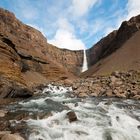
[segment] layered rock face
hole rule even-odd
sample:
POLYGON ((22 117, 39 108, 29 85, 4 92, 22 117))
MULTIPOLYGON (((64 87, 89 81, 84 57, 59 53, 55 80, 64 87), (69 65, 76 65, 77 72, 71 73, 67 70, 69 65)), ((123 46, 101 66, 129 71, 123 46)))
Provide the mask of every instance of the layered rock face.
MULTIPOLYGON (((136 65, 134 63, 140 59, 138 53, 140 53, 139 46, 138 47, 139 41, 139 33, 137 33, 140 29, 140 15, 137 16, 132 18, 128 21, 125 21, 123 22, 118 30, 114 31, 107 36, 102 39, 96 44, 91 48, 88 51, 87 49, 88 61, 89 67, 93 67, 87 72, 91 73, 89 75, 93 73, 99 74, 110 73, 116 70, 124 71, 125 70, 135 69, 136 65), (127 62, 128 60, 129 62, 129 63, 127 62)), ((140 67, 137 67, 138 70, 140 67)))
MULTIPOLYGON (((63 80, 69 78, 75 78, 75 75, 79 74, 81 70, 83 58, 83 51, 71 51, 63 49, 59 49, 56 47, 47 43, 47 40, 40 32, 35 29, 24 24, 17 19, 13 14, 6 10, 0 8, 0 68, 0 79, 2 84, 0 86, 2 92, 5 85, 5 81, 8 81, 7 86, 11 85, 9 88, 18 86, 23 88, 30 88, 37 85, 41 84, 47 81, 54 80, 63 80)), ((11 96, 11 89, 9 92, 5 92, 1 94, 3 98, 4 97, 11 96)))

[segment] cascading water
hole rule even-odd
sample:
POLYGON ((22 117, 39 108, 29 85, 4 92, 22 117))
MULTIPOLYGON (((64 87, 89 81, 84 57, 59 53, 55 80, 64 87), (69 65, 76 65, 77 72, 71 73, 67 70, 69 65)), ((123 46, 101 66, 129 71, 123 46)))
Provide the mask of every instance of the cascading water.
POLYGON ((88 65, 87 60, 86 50, 84 48, 83 52, 84 56, 82 57, 84 57, 83 62, 82 72, 86 71, 88 69, 88 65))
MULTIPOLYGON (((29 112, 29 114, 34 116, 35 114, 39 115, 44 114, 48 115, 48 112, 51 112, 51 116, 47 117, 35 119, 29 119, 25 121, 16 121, 17 124, 19 124, 23 122, 22 126, 26 124, 26 129, 24 130, 24 134, 27 133, 27 139, 32 140, 140 140, 140 101, 128 100, 119 99, 113 98, 85 98, 83 99, 71 96, 72 94, 72 88, 70 87, 54 86, 49 84, 46 88, 41 91, 40 96, 20 102, 16 105, 12 105, 11 112, 17 114, 18 112, 25 113, 29 112), (78 120, 74 122, 70 123, 66 114, 71 110, 73 110, 77 116, 78 120)), ((12 125, 15 127, 17 125, 12 125)), ((10 106, 7 107, 10 109, 10 106)), ((13 116, 15 115, 10 115, 13 116)))

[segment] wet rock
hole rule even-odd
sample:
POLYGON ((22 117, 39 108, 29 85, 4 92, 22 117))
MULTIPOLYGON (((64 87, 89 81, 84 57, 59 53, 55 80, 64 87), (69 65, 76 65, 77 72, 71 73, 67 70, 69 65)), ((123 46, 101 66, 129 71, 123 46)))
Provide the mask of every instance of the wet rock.
POLYGON ((116 116, 116 120, 119 121, 120 120, 119 116, 116 116))
POLYGON ((140 131, 140 125, 136 127, 139 129, 140 131))
POLYGON ((83 98, 88 97, 87 93, 83 92, 82 92, 78 94, 78 97, 83 98))
POLYGON ((9 134, 12 132, 10 131, 0 131, 0 140, 4 135, 9 134))
POLYGON ((0 120, 0 131, 9 131, 10 126, 10 122, 7 120, 0 120))
POLYGON ((3 140, 23 140, 25 139, 20 136, 15 134, 7 134, 5 135, 0 139, 3 140))
POLYGON ((112 100, 108 100, 105 104, 106 105, 111 105, 112 104, 112 100))
POLYGON ((108 90, 107 89, 106 94, 108 97, 113 97, 114 96, 112 90, 108 90))
POLYGON ((124 94, 116 93, 115 96, 121 98, 126 98, 126 96, 124 94))
MULTIPOLYGON (((47 107, 48 111, 47 109, 48 112, 55 111, 59 111, 68 110, 69 108, 69 107, 62 104, 58 102, 54 101, 50 99, 46 99, 45 102, 47 103, 47 107)), ((46 109, 46 107, 44 107, 42 108, 46 109)))
POLYGON ((78 120, 76 115, 74 111, 71 111, 67 113, 67 117, 68 117, 70 123, 78 120))
POLYGON ((97 91, 96 93, 94 92, 89 95, 92 97, 97 97, 98 95, 97 91))
POLYGON ((103 136, 104 140, 113 140, 110 132, 106 131, 107 132, 104 132, 103 136))
POLYGON ((3 110, 0 110, 0 117, 4 117, 6 115, 7 111, 3 110))
POLYGON ((38 113, 38 118, 41 119, 46 119, 54 114, 50 113, 52 112, 47 113, 41 112, 42 113, 38 113))
POLYGON ((140 95, 135 95, 133 98, 133 99, 140 100, 140 95))
POLYGON ((19 113, 19 114, 15 116, 15 119, 19 121, 24 120, 33 119, 37 119, 37 116, 33 115, 31 115, 28 113, 19 113))
POLYGON ((29 89, 25 88, 16 87, 16 88, 11 90, 10 95, 8 95, 8 97, 15 98, 28 98, 32 96, 33 94, 29 89))

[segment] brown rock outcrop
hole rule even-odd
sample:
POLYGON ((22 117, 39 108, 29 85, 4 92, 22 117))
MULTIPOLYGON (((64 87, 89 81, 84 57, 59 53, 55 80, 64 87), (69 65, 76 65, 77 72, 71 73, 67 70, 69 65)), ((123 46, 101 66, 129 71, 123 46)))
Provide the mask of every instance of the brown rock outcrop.
MULTIPOLYGON (((3 81, 3 77, 9 81, 10 81, 15 85, 21 85, 18 87, 22 87, 22 89, 28 88, 32 88, 34 86, 53 80, 58 80, 70 78, 71 79, 75 78, 75 75, 78 75, 80 73, 82 65, 83 53, 82 51, 71 51, 64 49, 59 49, 56 47, 47 43, 47 40, 40 32, 33 28, 24 24, 17 19, 16 18, 13 13, 10 12, 1 8, 0 9, 0 67, 1 65, 0 72, 0 77, 3 81)), ((7 97, 8 92, 7 90, 7 93, 3 94, 0 91, 0 96, 7 97)), ((19 92, 20 91, 16 89, 15 91, 17 96, 17 91, 19 92)), ((3 90, 4 86, 1 86, 0 89, 3 90)), ((5 88, 8 89, 10 88, 5 88)))

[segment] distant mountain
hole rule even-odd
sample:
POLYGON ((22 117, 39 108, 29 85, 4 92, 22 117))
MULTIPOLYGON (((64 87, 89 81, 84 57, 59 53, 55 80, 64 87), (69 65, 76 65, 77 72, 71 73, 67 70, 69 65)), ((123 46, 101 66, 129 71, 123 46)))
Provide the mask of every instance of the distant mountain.
POLYGON ((84 76, 89 76, 97 74, 109 74, 114 71, 121 71, 136 70, 140 70, 140 15, 133 17, 128 21, 124 21, 121 25, 119 29, 112 32, 108 35, 95 44, 93 47, 87 50, 87 54, 88 60, 89 70, 82 74, 84 76))

